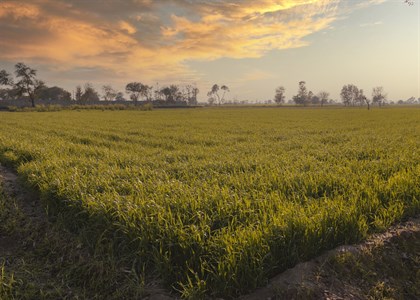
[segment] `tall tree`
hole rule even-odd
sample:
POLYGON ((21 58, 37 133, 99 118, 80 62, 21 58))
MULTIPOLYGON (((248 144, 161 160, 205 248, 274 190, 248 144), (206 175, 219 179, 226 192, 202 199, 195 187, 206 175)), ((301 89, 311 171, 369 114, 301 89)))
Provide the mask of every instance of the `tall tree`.
POLYGON ((307 98, 305 102, 305 105, 316 102, 319 99, 314 99, 314 97, 315 97, 313 92, 311 91, 309 91, 308 94, 307 98))
POLYGON ((0 70, 0 85, 8 85, 13 87, 11 88, 15 90, 19 96, 28 96, 31 102, 32 107, 35 107, 35 101, 37 97, 37 92, 44 86, 44 82, 36 78, 37 71, 31 68, 23 63, 17 63, 15 66, 15 74, 17 82, 15 84, 10 74, 4 70, 0 70))
POLYGON ((362 106, 366 103, 368 107, 368 111, 370 108, 370 101, 364 94, 364 93, 363 89, 360 89, 357 96, 356 101, 361 106, 362 106))
POLYGON ((86 83, 84 86, 84 90, 82 96, 81 95, 81 100, 82 104, 86 104, 94 102, 100 101, 99 95, 91 83, 86 83))
POLYGON ((279 86, 275 91, 275 95, 274 100, 278 105, 283 104, 284 104, 285 100, 285 88, 283 86, 279 86))
POLYGON ((192 105, 197 105, 198 101, 198 95, 200 91, 199 88, 195 87, 193 87, 191 97, 189 100, 189 104, 192 105))
POLYGON ((4 85, 7 86, 13 85, 13 80, 11 75, 5 70, 0 70, 0 86, 4 85))
POLYGON ((372 93, 372 102, 373 104, 377 103, 380 106, 384 105, 386 101, 387 97, 387 96, 384 92, 384 90, 382 86, 377 87, 373 88, 372 93))
POLYGON ((47 87, 45 86, 38 90, 37 94, 37 98, 41 100, 54 101, 66 102, 70 102, 71 100, 71 93, 61 88, 56 86, 52 87, 47 87))
POLYGON ((347 84, 349 85, 344 85, 341 91, 340 95, 345 106, 349 106, 352 105, 354 106, 357 101, 359 93, 359 89, 356 86, 352 84, 347 84))
POLYGON ((293 97, 293 101, 297 104, 301 104, 306 105, 307 103, 308 98, 308 94, 305 81, 300 81, 299 84, 298 90, 298 94, 294 96, 293 97))
POLYGON ((322 91, 318 93, 318 97, 321 105, 321 107, 326 103, 328 103, 329 93, 325 91, 322 91))
POLYGON ((212 103, 217 102, 219 106, 220 105, 223 104, 225 100, 225 96, 227 92, 230 92, 229 88, 225 85, 223 85, 220 88, 218 84, 214 84, 211 89, 207 94, 208 98, 209 96, 209 100, 212 99, 213 99, 212 103), (221 94, 220 96, 219 92, 221 89, 223 92, 222 96, 221 94))
POLYGON ((215 102, 217 102, 220 106, 220 98, 219 91, 220 89, 218 84, 214 84, 211 89, 207 94, 207 95, 209 98, 209 102, 211 105, 215 102), (211 99, 213 100, 210 100, 211 99))
POLYGON ((102 88, 103 94, 104 92, 103 97, 105 101, 110 101, 115 100, 115 98, 118 92, 114 89, 113 90, 112 86, 108 84, 109 85, 103 85, 102 88))
POLYGON ((115 100, 118 101, 125 101, 125 100, 124 96, 122 92, 117 92, 116 97, 115 95, 115 100))
POLYGON ((130 95, 130 99, 134 101, 134 102, 136 106, 139 99, 139 98, 144 90, 144 86, 142 83, 138 82, 131 82, 126 85, 126 93, 130 95))
POLYGON ((221 89, 223 92, 221 99, 221 103, 224 103, 225 101, 225 97, 226 93, 230 92, 230 89, 227 87, 229 86, 223 85, 222 84, 221 89))
POLYGON ((82 89, 80 85, 79 84, 76 88, 75 97, 75 101, 78 101, 76 102, 81 103, 82 101, 82 97, 83 93, 82 89))
POLYGON ((153 99, 153 89, 152 87, 147 85, 143 85, 140 95, 148 102, 151 102, 153 99))
POLYGON ((185 86, 185 88, 186 98, 189 105, 196 105, 197 103, 197 98, 199 91, 199 89, 193 85, 189 84, 185 86))

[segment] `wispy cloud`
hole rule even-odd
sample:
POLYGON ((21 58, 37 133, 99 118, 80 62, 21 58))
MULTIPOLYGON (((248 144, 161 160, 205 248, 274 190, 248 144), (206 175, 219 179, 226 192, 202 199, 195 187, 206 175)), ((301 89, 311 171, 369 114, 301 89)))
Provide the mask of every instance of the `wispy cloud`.
POLYGON ((381 25, 384 23, 381 21, 375 21, 377 22, 367 23, 361 24, 358 26, 363 27, 369 27, 381 25))
MULTIPOLYGON (((62 0, 0 1, 0 61, 35 61, 44 63, 64 72, 74 69, 91 68, 112 74, 117 77, 141 77, 149 80, 182 79, 198 76, 195 72, 186 67, 185 62, 192 60, 212 60, 224 57, 235 58, 261 57, 269 50, 301 47, 307 45, 304 38, 312 33, 324 30, 332 24, 340 14, 340 0, 272 0, 240 1, 172 0, 164 1, 136 0, 72 1, 62 0)), ((372 0, 368 2, 375 3, 382 0, 372 0)), ((368 1, 354 1, 362 4, 368 1)))

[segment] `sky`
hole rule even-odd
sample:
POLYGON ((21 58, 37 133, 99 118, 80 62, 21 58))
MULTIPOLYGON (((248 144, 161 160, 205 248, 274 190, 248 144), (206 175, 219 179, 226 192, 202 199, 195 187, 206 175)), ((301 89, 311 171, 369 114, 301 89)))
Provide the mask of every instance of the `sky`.
POLYGON ((206 101, 206 95, 213 84, 226 85, 231 89, 227 100, 248 100, 252 101, 273 99, 276 87, 285 86, 287 100, 297 93, 298 81, 305 81, 308 89, 314 92, 328 91, 333 99, 338 99, 343 85, 352 83, 363 89, 369 97, 374 86, 383 86, 390 100, 406 99, 412 96, 420 98, 420 0, 415 0, 412 7, 401 0, 168 0, 0 0, 0 68, 12 72, 15 63, 23 62, 37 70, 39 78, 44 80, 48 86, 59 86, 71 91, 89 81, 99 90, 106 83, 123 92, 127 82, 138 81, 148 85, 193 84, 200 88, 199 101, 206 101))

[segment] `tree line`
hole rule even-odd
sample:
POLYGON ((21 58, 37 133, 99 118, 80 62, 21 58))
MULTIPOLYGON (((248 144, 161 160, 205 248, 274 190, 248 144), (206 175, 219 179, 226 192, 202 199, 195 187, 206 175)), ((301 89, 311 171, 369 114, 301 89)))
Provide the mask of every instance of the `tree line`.
POLYGON ((125 87, 125 92, 130 99, 126 99, 124 93, 115 89, 110 84, 102 86, 102 97, 91 83, 87 83, 82 86, 77 86, 73 95, 69 92, 59 87, 47 87, 42 80, 37 79, 37 71, 22 63, 15 64, 15 78, 5 70, 0 70, 0 86, 6 86, 10 88, 0 89, 0 99, 7 100, 15 100, 25 98, 29 100, 33 108, 36 104, 36 100, 58 100, 60 103, 73 101, 78 104, 85 104, 96 103, 101 100, 108 101, 130 101, 136 105, 140 102, 155 102, 159 104, 169 104, 198 105, 198 95, 200 91, 195 85, 189 84, 182 86, 173 84, 161 87, 158 84, 154 87, 136 81, 128 83, 125 87))
MULTIPOLYGON (((388 103, 387 95, 384 91, 383 87, 379 86, 372 89, 371 99, 364 94, 364 90, 359 88, 353 84, 347 84, 342 87, 340 94, 342 104, 346 106, 362 106, 366 105, 369 110, 372 104, 382 106, 388 103)), ((312 91, 308 91, 306 85, 306 81, 299 81, 297 94, 292 97, 292 102, 296 104, 305 106, 310 105, 318 105, 322 106, 328 103, 333 103, 334 101, 329 98, 330 94, 324 90, 315 95, 312 91)), ((285 89, 283 86, 279 86, 275 91, 274 102, 280 105, 285 103, 285 89)), ((420 104, 420 97, 417 101, 413 96, 406 101, 400 100, 399 99, 398 104, 420 104)))
MULTIPOLYGON (((148 103, 178 105, 197 105, 199 90, 195 85, 189 84, 182 86, 173 84, 161 87, 157 83, 154 87, 135 81, 126 84, 124 93, 115 89, 110 84, 102 86, 102 97, 92 84, 87 83, 82 86, 77 86, 73 95, 69 92, 57 86, 47 87, 42 80, 37 79, 37 71, 22 63, 16 63, 14 72, 15 78, 5 70, 0 70, 0 86, 10 87, 0 89, 0 100, 15 100, 24 98, 29 100, 32 107, 35 107, 37 100, 63 103, 94 104, 102 100, 124 102, 129 101, 136 106, 139 102, 148 103), (129 100, 124 97, 128 94, 129 100)), ((371 99, 364 94, 364 90, 359 88, 353 84, 347 84, 342 87, 340 95, 342 103, 346 106, 360 106, 367 105, 368 109, 374 104, 381 106, 387 104, 387 95, 382 87, 373 87, 371 99)), ((311 105, 323 105, 335 103, 328 92, 322 91, 316 94, 306 88, 306 81, 299 81, 297 94, 293 96, 289 103, 306 106, 311 105)), ((222 105, 227 103, 226 97, 230 90, 228 86, 224 85, 214 84, 208 92, 208 105, 222 105)), ((282 85, 275 89, 274 102, 279 105, 285 104, 285 89, 282 85)), ((399 100, 397 104, 420 104, 420 99, 411 98, 406 101, 399 100)))

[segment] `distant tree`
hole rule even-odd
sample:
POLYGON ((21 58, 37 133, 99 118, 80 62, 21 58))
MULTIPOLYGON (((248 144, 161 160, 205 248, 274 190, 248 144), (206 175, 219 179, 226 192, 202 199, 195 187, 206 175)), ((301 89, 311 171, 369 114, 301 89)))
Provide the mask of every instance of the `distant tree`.
POLYGON ((82 89, 80 85, 79 84, 76 88, 75 97, 75 101, 79 102, 80 104, 82 101, 82 97, 83 93, 82 89))
POLYGON ((230 90, 226 85, 222 85, 221 88, 221 89, 223 92, 221 99, 221 103, 224 103, 225 99, 225 97, 226 93, 230 92, 230 90))
POLYGON ((309 91, 308 94, 308 96, 305 102, 305 105, 309 104, 314 103, 314 101, 316 102, 316 99, 314 100, 314 96, 315 97, 313 92, 311 91, 309 91))
POLYGON ((4 70, 0 70, 0 85, 6 85, 10 86, 17 91, 19 96, 28 96, 31 102, 32 107, 35 107, 35 102, 37 95, 38 90, 44 87, 44 82, 36 78, 37 71, 31 68, 23 63, 17 63, 15 66, 15 74, 17 82, 15 84, 10 74, 4 70))
POLYGON ((183 94, 180 89, 179 86, 173 84, 169 86, 162 88, 161 91, 162 95, 165 97, 165 101, 169 103, 173 103, 180 102, 184 101, 184 97, 183 94))
POLYGON ((143 85, 142 90, 140 94, 147 102, 151 102, 153 99, 153 89, 152 87, 147 85, 143 85))
POLYGON ((155 89, 154 94, 155 101, 156 100, 160 101, 163 100, 164 96, 164 95, 162 91, 163 90, 157 89, 155 89))
POLYGON ((212 103, 217 102, 218 106, 219 105, 223 104, 225 100, 225 94, 228 92, 230 92, 229 88, 225 85, 223 85, 220 88, 218 84, 214 84, 211 89, 207 94, 208 97, 213 99, 212 103), (223 92, 222 96, 221 94, 220 96, 219 92, 221 89, 223 92))
POLYGON ((284 104, 285 100, 285 88, 283 86, 279 86, 275 91, 275 95, 274 99, 275 103, 279 105, 284 104))
POLYGON ((404 0, 404 2, 411 6, 414 5, 414 1, 412 0, 404 0))
POLYGON ((210 106, 215 105, 213 104, 217 101, 216 100, 213 96, 210 96, 207 101, 209 105, 212 105, 210 106))
POLYGON ((313 105, 317 105, 321 103, 321 101, 318 95, 314 95, 311 100, 311 102, 313 105))
POLYGON ((164 97, 166 102, 171 102, 169 101, 173 100, 171 96, 171 89, 169 87, 165 87, 161 89, 160 92, 164 97))
POLYGON ((299 83, 298 94, 294 96, 293 97, 293 101, 297 104, 302 105, 306 105, 307 103, 308 98, 308 94, 305 81, 300 81, 299 83))
POLYGON ((317 97, 318 97, 320 105, 321 103, 321 108, 324 104, 328 103, 329 93, 325 91, 320 91, 322 92, 319 92, 317 97))
POLYGON ((377 106, 381 106, 385 104, 387 96, 384 92, 384 90, 382 86, 373 88, 372 93, 372 103, 375 104, 375 103, 379 105, 377 106))
POLYGON ((138 101, 142 93, 144 93, 144 86, 142 83, 138 82, 131 82, 126 85, 126 93, 130 95, 130 99, 134 102, 136 106, 138 101))
POLYGON ((416 98, 412 96, 413 97, 408 98, 405 102, 407 104, 415 104, 416 102, 416 98))
POLYGON ((367 105, 368 111, 370 108, 371 100, 367 98, 364 94, 364 93, 363 89, 360 89, 359 92, 357 99, 357 102, 360 103, 361 106, 364 105, 365 102, 367 105))
POLYGON ((7 89, 0 89, 0 100, 16 100, 19 98, 19 94, 17 90, 13 88, 9 88, 11 89, 5 88, 7 89))
POLYGON ((192 95, 190 101, 189 99, 189 104, 192 105, 197 105, 198 103, 198 95, 200 91, 199 88, 195 87, 192 90, 192 95))
POLYGON ((364 94, 364 93, 363 89, 359 89, 357 94, 356 97, 355 102, 362 106, 366 103, 367 105, 368 111, 370 108, 370 99, 367 98, 364 94))
POLYGON ((118 101, 126 101, 122 92, 117 92, 116 97, 115 95, 115 100, 118 101))
POLYGON ((349 106, 352 105, 354 106, 358 98, 359 92, 359 90, 356 85, 350 84, 346 85, 344 85, 341 91, 340 95, 345 106, 349 106))
POLYGON ((4 85, 5 86, 9 86, 13 85, 13 80, 11 75, 5 70, 0 70, 0 86, 4 85))
POLYGON ((103 97, 105 101, 110 101, 114 100, 117 94, 117 91, 112 88, 112 86, 108 84, 109 85, 104 85, 102 86, 102 90, 104 94, 103 97))
POLYGON ((59 87, 53 86, 55 87, 45 87, 45 86, 38 90, 37 94, 37 98, 43 100, 51 101, 70 102, 71 100, 71 93, 59 87))
POLYGON ((3 100, 14 100, 18 98, 18 91, 13 86, 13 79, 11 75, 5 70, 0 70, 0 86, 10 86, 13 88, 8 88, 0 89, 0 99, 3 100))
POLYGON ((207 97, 208 95, 210 101, 209 102, 211 105, 215 103, 221 104, 219 92, 220 89, 218 84, 214 84, 211 89, 207 94, 207 97))
POLYGON ((193 85, 189 84, 185 86, 185 92, 187 101, 189 105, 196 105, 197 103, 197 98, 199 91, 199 89, 193 85))
POLYGON ((86 83, 84 86, 84 90, 82 95, 81 98, 81 103, 84 104, 100 101, 99 96, 97 92, 91 83, 86 83))

